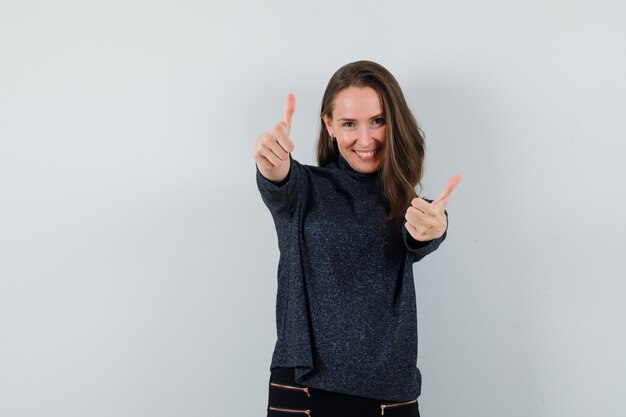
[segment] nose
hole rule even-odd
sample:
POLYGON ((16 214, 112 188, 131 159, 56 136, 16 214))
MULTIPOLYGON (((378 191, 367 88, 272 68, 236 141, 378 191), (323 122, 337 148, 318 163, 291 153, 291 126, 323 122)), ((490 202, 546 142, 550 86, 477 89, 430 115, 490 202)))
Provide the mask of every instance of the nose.
POLYGON ((374 132, 367 126, 361 126, 358 131, 357 143, 361 149, 367 149, 374 141, 374 132))

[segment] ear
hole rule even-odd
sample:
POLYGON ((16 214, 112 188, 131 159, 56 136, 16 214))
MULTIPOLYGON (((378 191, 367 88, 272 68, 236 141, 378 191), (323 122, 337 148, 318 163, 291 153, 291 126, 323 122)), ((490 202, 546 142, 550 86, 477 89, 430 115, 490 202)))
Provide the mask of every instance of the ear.
POLYGON ((334 136, 332 130, 332 121, 327 115, 323 115, 322 117, 325 124, 328 132, 331 137, 334 136))

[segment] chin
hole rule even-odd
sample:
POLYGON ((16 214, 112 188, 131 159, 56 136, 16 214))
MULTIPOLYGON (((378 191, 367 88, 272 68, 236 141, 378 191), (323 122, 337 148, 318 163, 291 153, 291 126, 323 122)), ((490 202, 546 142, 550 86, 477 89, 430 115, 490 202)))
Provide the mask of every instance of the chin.
POLYGON ((369 173, 376 172, 382 165, 382 159, 383 155, 379 147, 373 156, 361 158, 354 150, 350 150, 350 157, 351 165, 358 171, 365 173, 369 173))

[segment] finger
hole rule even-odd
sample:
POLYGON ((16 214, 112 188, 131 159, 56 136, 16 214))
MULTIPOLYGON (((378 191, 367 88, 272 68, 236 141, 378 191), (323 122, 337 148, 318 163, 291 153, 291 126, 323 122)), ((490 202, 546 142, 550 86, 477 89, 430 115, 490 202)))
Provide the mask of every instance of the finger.
POLYGON ((285 109, 282 121, 286 124, 288 131, 290 131, 293 114, 295 111, 295 96, 291 93, 289 93, 286 99, 285 108, 285 109))
POLYGON ((266 169, 271 169, 275 167, 265 156, 261 155, 259 155, 259 156, 256 160, 255 158, 257 166, 261 166, 266 169))
POLYGON ((433 210, 433 207, 431 207, 430 203, 422 198, 418 197, 417 198, 413 198, 411 202, 411 207, 412 207, 425 213, 433 210))
POLYGON ((285 161, 283 161, 276 155, 270 150, 266 150, 266 151, 262 153, 262 156, 268 160, 269 160, 272 165, 272 169, 274 167, 280 166, 285 161))
POLYGON ((288 137, 283 137, 278 140, 278 141, 281 147, 287 152, 292 153, 295 148, 293 141, 288 137))
POLYGON ((443 191, 432 204, 435 205, 444 200, 448 200, 452 193, 455 188, 461 180, 462 176, 461 174, 457 174, 452 177, 447 183, 443 191))
POLYGON ((409 233, 415 240, 420 241, 424 241, 431 240, 427 238, 427 233, 424 229, 416 227, 407 222, 405 222, 405 227, 409 232, 409 233))
MULTIPOLYGON (((289 153, 280 142, 278 139, 274 138, 274 140, 269 141, 268 147, 280 160, 284 161, 288 159, 289 159, 289 153)), ((285 139, 282 140, 285 141, 285 139)))
POLYGON ((283 165, 288 158, 288 154, 277 141, 275 135, 279 134, 279 132, 273 130, 262 135, 257 141, 255 148, 254 154, 262 157, 274 166, 283 165))
POLYGON ((412 225, 416 227, 419 226, 425 228, 432 228, 434 224, 433 217, 425 214, 418 210, 413 207, 409 207, 405 215, 405 219, 412 225))
POLYGON ((406 223, 405 221, 405 227, 410 233, 414 238, 417 234, 417 230, 416 227, 411 224, 407 221, 406 223))
POLYGON ((271 131, 270 130, 270 135, 276 143, 280 145, 286 152, 292 152, 295 147, 292 140, 289 137, 289 133, 287 129, 280 123, 271 131))

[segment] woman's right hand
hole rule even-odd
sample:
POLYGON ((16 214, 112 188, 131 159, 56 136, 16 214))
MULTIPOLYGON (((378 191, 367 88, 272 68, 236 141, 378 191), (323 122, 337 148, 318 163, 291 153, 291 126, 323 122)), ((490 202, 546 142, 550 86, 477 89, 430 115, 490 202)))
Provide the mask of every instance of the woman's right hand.
POLYGON ((262 175, 266 178, 272 181, 279 182, 283 180, 289 172, 290 164, 289 154, 293 151, 294 145, 289 136, 290 132, 292 118, 295 111, 295 96, 291 93, 287 96, 283 118, 269 131, 262 134, 257 140, 254 146, 252 156, 255 161, 262 175))

